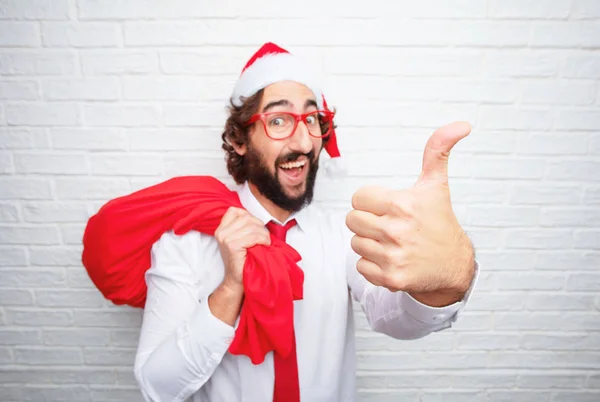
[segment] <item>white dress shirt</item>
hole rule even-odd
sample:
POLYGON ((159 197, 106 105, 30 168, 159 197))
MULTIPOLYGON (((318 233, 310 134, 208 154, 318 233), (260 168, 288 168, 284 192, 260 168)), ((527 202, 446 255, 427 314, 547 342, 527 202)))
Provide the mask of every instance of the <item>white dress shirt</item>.
MULTIPOLYGON (((152 264, 146 275, 148 293, 135 363, 135 376, 146 401, 272 402, 274 375, 272 351, 267 354, 263 363, 254 366, 248 357, 229 354, 227 350, 235 335, 235 329, 212 315, 206 301, 224 278, 224 267, 215 237, 193 231, 181 236, 168 232, 152 247, 152 264)), ((414 339, 450 327, 467 300, 475 282, 463 300, 447 307, 435 308, 424 305, 403 292, 391 292, 368 282, 355 270, 358 257, 350 247, 351 233, 344 224, 345 215, 330 216, 315 206, 310 206, 289 217, 298 223, 288 231, 286 241, 303 256, 298 265, 304 272, 304 299, 294 302, 294 315, 301 400, 305 402, 351 402, 355 400, 355 343, 352 298, 360 304, 373 330, 400 339, 414 339)), ((265 223, 275 219, 260 205, 246 184, 238 189, 241 202, 248 211, 265 223)))

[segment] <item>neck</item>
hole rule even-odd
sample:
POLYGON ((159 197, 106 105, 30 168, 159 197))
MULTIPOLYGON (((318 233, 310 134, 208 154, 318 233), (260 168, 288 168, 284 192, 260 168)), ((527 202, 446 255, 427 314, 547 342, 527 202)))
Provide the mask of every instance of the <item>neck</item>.
POLYGON ((249 182, 249 188, 252 193, 261 205, 268 211, 270 215, 277 219, 278 221, 283 223, 291 214, 291 212, 281 208, 275 204, 259 192, 255 185, 249 182))

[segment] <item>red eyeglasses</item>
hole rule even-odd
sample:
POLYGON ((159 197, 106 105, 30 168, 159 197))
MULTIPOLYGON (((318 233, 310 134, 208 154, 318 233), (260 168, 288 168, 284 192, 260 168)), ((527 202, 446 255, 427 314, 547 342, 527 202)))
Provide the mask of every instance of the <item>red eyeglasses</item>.
POLYGON ((302 121, 306 124, 309 134, 316 138, 323 138, 328 136, 332 130, 332 121, 334 116, 333 112, 326 110, 319 110, 301 114, 297 114, 289 112, 271 112, 255 114, 250 119, 247 124, 250 125, 260 120, 264 126, 267 136, 276 140, 281 140, 290 137, 295 131, 299 122, 302 121), (325 123, 329 123, 327 132, 323 133, 320 126, 325 123))

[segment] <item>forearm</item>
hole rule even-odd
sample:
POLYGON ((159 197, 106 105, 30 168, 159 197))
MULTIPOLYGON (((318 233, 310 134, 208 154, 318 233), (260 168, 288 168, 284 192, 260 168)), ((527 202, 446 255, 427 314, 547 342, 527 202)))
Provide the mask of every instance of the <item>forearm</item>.
POLYGON ((223 322, 233 327, 236 320, 240 313, 244 295, 243 288, 244 287, 232 285, 225 281, 208 297, 209 308, 214 316, 223 322))

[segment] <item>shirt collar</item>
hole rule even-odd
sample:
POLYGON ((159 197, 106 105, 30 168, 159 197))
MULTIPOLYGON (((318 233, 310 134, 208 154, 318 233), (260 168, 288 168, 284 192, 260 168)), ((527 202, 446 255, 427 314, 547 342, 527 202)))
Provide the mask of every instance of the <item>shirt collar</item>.
POLYGON ((296 219, 297 224, 301 230, 306 231, 308 228, 310 223, 309 218, 309 208, 305 207, 299 211, 291 214, 285 222, 280 222, 269 213, 260 203, 256 198, 250 189, 248 182, 245 182, 238 191, 239 198, 242 205, 245 209, 260 220, 266 225, 271 220, 284 225, 292 219, 296 219))

